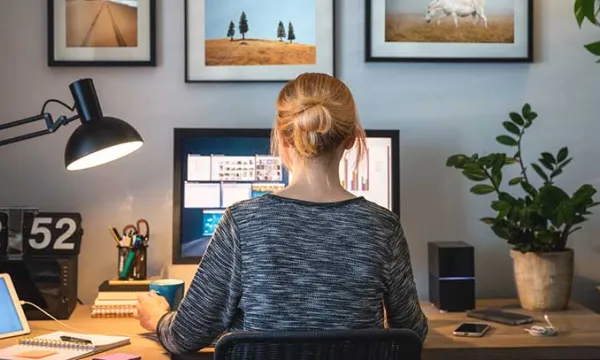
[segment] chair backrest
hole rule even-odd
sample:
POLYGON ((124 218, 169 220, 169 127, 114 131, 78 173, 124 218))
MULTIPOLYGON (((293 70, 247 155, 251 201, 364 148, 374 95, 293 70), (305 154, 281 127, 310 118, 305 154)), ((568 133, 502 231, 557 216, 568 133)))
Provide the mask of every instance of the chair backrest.
POLYGON ((216 344, 214 358, 216 360, 310 360, 314 359, 323 360, 415 360, 421 359, 422 344, 420 339, 415 332, 405 329, 371 329, 367 330, 335 330, 313 331, 259 332, 234 332, 223 336, 216 344))

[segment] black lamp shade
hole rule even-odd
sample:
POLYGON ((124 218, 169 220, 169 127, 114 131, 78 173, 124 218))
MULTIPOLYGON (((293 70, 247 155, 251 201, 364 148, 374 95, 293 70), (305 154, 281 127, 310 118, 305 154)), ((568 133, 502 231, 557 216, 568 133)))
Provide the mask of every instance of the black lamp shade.
POLYGON ((139 133, 130 125, 124 121, 117 118, 104 116, 106 117, 89 119, 89 121, 82 121, 82 123, 73 133, 67 143, 65 153, 65 165, 68 170, 80 170, 107 163, 129 154, 138 149, 143 145, 143 140, 139 133))

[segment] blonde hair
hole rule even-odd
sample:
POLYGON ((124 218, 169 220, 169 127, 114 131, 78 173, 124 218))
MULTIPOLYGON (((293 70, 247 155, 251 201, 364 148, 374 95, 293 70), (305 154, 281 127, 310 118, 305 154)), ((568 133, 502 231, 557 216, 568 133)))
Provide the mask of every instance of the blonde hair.
POLYGON ((280 92, 277 101, 277 111, 275 125, 272 130, 271 143, 271 150, 272 154, 281 156, 285 166, 290 169, 292 162, 287 151, 282 151, 282 146, 294 152, 296 162, 301 161, 300 167, 305 165, 306 160, 332 155, 341 144, 348 145, 351 141, 356 155, 355 164, 356 166, 366 151, 365 134, 359 120, 354 99, 348 87, 341 81, 327 74, 315 73, 304 73, 286 84, 280 92))

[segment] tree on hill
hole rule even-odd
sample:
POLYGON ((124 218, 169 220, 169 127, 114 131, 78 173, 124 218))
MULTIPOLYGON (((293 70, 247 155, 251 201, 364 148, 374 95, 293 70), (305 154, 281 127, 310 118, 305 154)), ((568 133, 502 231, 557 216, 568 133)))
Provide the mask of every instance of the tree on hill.
POLYGON ((294 28, 291 22, 289 22, 288 29, 287 39, 291 42, 289 43, 291 43, 296 39, 294 31, 294 28))
POLYGON ((242 40, 245 40, 245 35, 249 30, 248 22, 247 17, 244 11, 242 11, 239 22, 239 31, 241 35, 242 33, 242 40))
POLYGON ((286 32, 285 27, 282 21, 280 21, 278 25, 277 32, 277 39, 278 37, 280 42, 281 40, 286 38, 286 32))
POLYGON ((235 34, 235 25, 232 20, 229 25, 228 31, 227 33, 227 37, 229 37, 233 42, 233 38, 235 34))

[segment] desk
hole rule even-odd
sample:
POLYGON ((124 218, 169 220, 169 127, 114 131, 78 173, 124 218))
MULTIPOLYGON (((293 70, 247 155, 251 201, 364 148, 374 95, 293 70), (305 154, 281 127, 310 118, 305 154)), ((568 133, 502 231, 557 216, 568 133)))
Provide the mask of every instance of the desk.
MULTIPOLYGON (((493 328, 484 338, 460 338, 451 336, 452 331, 460 322, 472 320, 466 317, 464 313, 441 313, 427 302, 423 302, 422 306, 429 319, 429 333, 424 345, 423 360, 440 359, 483 359, 487 360, 500 359, 600 359, 600 315, 575 304, 567 311, 549 314, 551 322, 560 328, 560 333, 555 337, 534 337, 522 330, 529 325, 511 326, 492 324, 493 328)), ((169 359, 170 357, 156 341, 139 336, 145 332, 135 319, 98 319, 90 317, 91 307, 79 305, 66 324, 93 333, 121 335, 131 335, 131 345, 115 349, 108 352, 126 352, 141 355, 143 359, 169 359)), ((31 321, 30 325, 32 329, 31 337, 58 330, 71 331, 52 321, 31 321)), ((518 303, 514 300, 482 300, 477 302, 478 308, 492 306, 505 308, 515 312, 529 313, 518 308, 518 303)), ((19 337, 0 340, 0 347, 4 347, 17 343, 19 337)), ((208 350, 193 359, 212 359, 212 353, 208 350)), ((543 321, 543 314, 532 314, 540 325, 543 321)))

